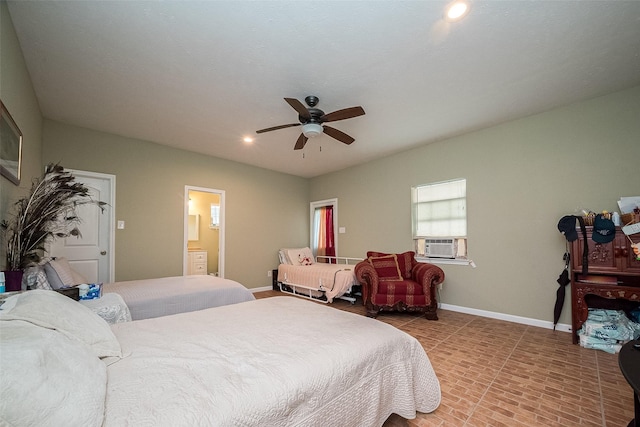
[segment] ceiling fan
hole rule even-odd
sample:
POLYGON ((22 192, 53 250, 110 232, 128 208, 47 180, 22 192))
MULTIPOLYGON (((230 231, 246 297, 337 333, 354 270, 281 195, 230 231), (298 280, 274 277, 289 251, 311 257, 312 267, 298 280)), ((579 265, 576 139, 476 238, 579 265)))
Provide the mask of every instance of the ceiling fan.
POLYGON ((287 103, 299 114, 299 123, 294 123, 267 128, 256 131, 258 134, 290 127, 302 126, 302 131, 294 147, 295 150, 303 149, 309 138, 317 136, 324 133, 341 142, 348 145, 355 141, 355 139, 341 131, 329 126, 323 125, 323 123, 337 121, 357 117, 365 114, 364 109, 360 106, 343 109, 326 114, 321 110, 314 107, 319 103, 319 98, 315 96, 306 96, 305 101, 309 108, 305 107, 299 100, 292 98, 284 98, 287 103))

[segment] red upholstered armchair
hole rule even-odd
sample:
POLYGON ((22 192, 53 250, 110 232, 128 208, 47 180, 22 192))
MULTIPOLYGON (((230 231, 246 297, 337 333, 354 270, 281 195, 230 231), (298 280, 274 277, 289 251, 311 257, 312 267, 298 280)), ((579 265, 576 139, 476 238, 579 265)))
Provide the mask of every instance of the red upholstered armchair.
POLYGON ((438 266, 427 263, 420 263, 415 260, 415 253, 411 251, 399 254, 389 254, 377 252, 367 252, 367 259, 357 264, 354 270, 357 279, 362 286, 363 301, 369 317, 376 317, 380 311, 411 311, 424 312, 427 319, 432 320, 437 320, 437 312, 436 287, 444 281, 444 272, 438 266))

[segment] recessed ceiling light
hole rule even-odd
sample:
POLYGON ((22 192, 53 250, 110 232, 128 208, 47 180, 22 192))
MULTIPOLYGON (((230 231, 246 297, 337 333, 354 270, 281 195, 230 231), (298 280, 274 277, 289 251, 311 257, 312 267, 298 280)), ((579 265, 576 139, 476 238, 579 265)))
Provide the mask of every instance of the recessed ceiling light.
POLYGON ((243 140, 246 143, 252 143, 254 141, 253 138, 246 136, 248 137, 244 137, 243 140))
POLYGON ((447 20, 451 22, 455 22, 460 20, 466 16, 469 12, 470 8, 470 3, 465 0, 458 0, 449 4, 446 10, 445 16, 447 20))

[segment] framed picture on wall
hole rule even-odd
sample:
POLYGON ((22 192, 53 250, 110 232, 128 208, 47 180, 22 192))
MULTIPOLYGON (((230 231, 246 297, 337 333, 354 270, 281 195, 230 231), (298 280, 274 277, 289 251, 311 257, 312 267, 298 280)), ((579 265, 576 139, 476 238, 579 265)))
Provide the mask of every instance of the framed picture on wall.
POLYGON ((3 103, 0 101, 1 108, 0 113, 0 174, 8 179, 16 185, 19 185, 21 176, 22 144, 23 135, 3 103))

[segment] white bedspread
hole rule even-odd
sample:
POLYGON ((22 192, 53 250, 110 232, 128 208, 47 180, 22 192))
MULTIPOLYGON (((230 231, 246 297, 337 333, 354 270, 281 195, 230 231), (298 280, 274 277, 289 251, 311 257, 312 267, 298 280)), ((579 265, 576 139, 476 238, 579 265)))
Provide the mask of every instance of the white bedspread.
POLYGON ((431 413, 440 403, 440 387, 427 355, 417 340, 396 328, 379 321, 308 301, 289 297, 273 297, 195 312, 113 325, 112 329, 121 344, 123 353, 131 355, 108 367, 108 383, 104 427, 139 426, 379 426, 394 412, 406 418, 414 418, 416 410, 431 413), (327 326, 323 328, 313 327, 306 332, 300 330, 300 324, 327 326))
POLYGON ((121 295, 129 308, 133 320, 145 319, 192 311, 253 300, 256 298, 246 287, 235 281, 207 275, 193 275, 108 283, 103 285, 103 293, 116 293, 121 295))
MULTIPOLYGON (((314 289, 319 289, 321 284, 325 290, 325 294, 328 302, 332 302, 334 298, 344 295, 352 286, 357 284, 354 272, 354 265, 344 264, 336 264, 314 263, 314 264, 302 266, 297 266, 286 264, 280 264, 278 270, 278 281, 284 283, 305 286, 314 289)), ((317 292, 312 295, 319 296, 323 294, 317 292)))
POLYGON ((101 298, 88 300, 80 300, 79 303, 87 307, 104 319, 107 323, 112 324, 131 321, 132 320, 129 308, 128 307, 120 295, 116 293, 109 293, 107 294, 103 294, 101 298))

